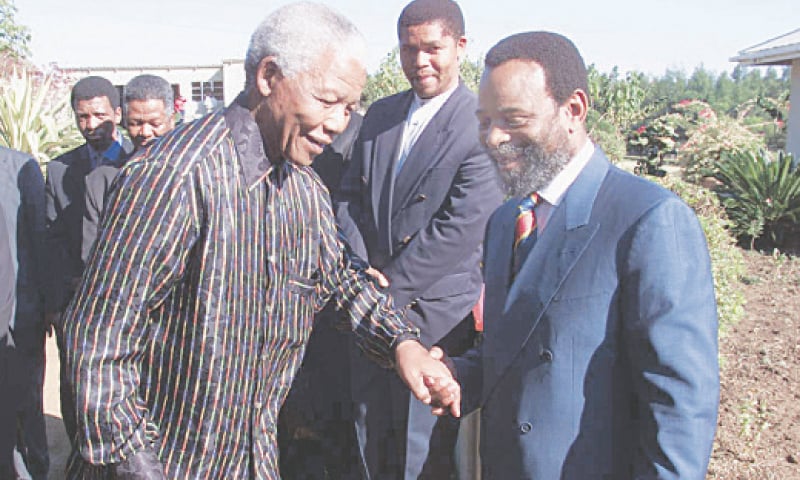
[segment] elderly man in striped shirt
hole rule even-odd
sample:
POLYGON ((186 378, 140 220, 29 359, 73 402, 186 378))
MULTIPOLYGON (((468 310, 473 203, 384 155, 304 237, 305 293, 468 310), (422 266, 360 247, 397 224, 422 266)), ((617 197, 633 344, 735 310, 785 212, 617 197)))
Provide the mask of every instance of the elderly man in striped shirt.
POLYGON ((314 314, 331 298, 349 314, 350 325, 366 352, 387 367, 394 365, 418 398, 431 402, 426 383, 451 386, 433 404, 459 414, 460 390, 445 366, 432 358, 417 340, 418 332, 375 286, 358 261, 349 258, 339 237, 324 186, 309 165, 337 133, 345 129, 365 82, 365 41, 348 19, 319 4, 299 3, 280 8, 266 18, 252 36, 245 63, 247 81, 244 92, 226 109, 180 127, 121 169, 98 232, 98 243, 65 321, 67 367, 74 390, 78 430, 69 478, 157 479, 162 478, 279 478, 276 439, 277 414, 302 358, 314 314))

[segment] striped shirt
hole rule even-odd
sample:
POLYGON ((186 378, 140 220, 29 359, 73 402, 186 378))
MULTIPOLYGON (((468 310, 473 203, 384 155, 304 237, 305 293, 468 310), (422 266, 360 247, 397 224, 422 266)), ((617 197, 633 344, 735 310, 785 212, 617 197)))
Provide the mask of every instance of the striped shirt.
MULTIPOLYGON (((300 364, 315 314, 332 295, 347 312, 365 351, 388 367, 396 337, 419 333, 409 325, 344 252, 324 186, 312 169, 284 161, 271 163, 265 155, 258 127, 247 109, 235 103, 227 109, 176 129, 144 154, 126 165, 115 180, 79 292, 66 313, 65 331, 68 370, 75 395, 79 427, 77 445, 82 458, 92 464, 116 463, 143 449, 154 448, 171 478, 279 478, 276 430, 278 412, 300 364)), ((75 459, 70 475, 92 477, 103 469, 75 459)))

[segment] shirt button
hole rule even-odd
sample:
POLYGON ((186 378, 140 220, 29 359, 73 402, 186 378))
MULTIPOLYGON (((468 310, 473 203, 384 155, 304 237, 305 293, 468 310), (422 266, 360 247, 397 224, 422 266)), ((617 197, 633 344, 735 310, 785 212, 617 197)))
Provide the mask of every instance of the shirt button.
POLYGON ((268 262, 273 264, 276 263, 276 257, 273 255, 269 255, 267 258, 268 262))
POLYGON ((553 361, 553 353, 548 349, 544 349, 540 354, 540 355, 541 360, 548 363, 553 361))
POLYGON ((532 429, 532 424, 528 422, 524 422, 519 425, 519 429, 522 434, 526 434, 530 432, 532 429))
POLYGON ((255 402, 254 404, 254 408, 258 410, 260 410, 261 409, 263 405, 262 402, 255 402))

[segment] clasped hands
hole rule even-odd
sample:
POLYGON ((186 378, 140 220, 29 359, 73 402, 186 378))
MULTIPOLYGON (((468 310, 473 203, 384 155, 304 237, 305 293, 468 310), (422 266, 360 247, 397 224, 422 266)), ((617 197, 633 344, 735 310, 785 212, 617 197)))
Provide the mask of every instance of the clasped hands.
POLYGON ((406 340, 395 346, 395 366, 398 374, 412 392, 417 399, 432 407, 432 414, 439 416, 449 413, 454 417, 458 418, 461 414, 461 387, 454 378, 452 368, 448 364, 448 359, 439 347, 434 347, 429 351, 420 343, 415 340, 406 340))

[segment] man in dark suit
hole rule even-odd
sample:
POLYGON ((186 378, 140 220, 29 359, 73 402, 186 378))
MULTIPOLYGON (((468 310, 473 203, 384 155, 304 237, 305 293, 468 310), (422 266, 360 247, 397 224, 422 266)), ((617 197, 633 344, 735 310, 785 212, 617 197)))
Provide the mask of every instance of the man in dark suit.
POLYGON ((42 281, 44 277, 42 260, 45 223, 44 181, 39 163, 28 154, 0 147, 0 203, 6 214, 6 227, 13 260, 12 273, 16 288, 14 311, 6 339, 0 342, 7 351, 5 358, 8 375, 6 384, 0 387, 9 403, 2 406, 3 414, 10 413, 14 421, 12 429, 0 429, 1 435, 9 437, 14 448, 15 462, 15 475, 20 478, 45 479, 49 468, 49 460, 43 406, 43 388, 45 369, 45 325, 42 281))
MULTIPOLYGON (((165 79, 154 75, 144 74, 135 77, 128 82, 124 89, 123 116, 124 124, 133 143, 134 153, 142 151, 150 144, 173 129, 175 125, 174 118, 174 94, 171 86, 165 79)), ((127 155, 112 162, 107 162, 91 171, 85 178, 86 188, 85 203, 82 233, 82 260, 86 263, 96 238, 101 214, 113 180, 119 170, 127 160, 127 155)))
POLYGON ((0 386, 3 390, 0 400, 0 478, 12 478, 16 476, 13 469, 14 448, 16 441, 16 420, 15 409, 16 397, 10 389, 8 380, 10 373, 9 357, 12 352, 12 343, 10 339, 10 326, 13 317, 15 298, 15 283, 14 264, 10 246, 9 233, 6 224, 6 218, 2 204, 0 204, 0 386))
POLYGON ((507 37, 488 52, 480 88, 478 115, 481 139, 492 157, 511 198, 492 215, 486 230, 484 273, 486 288, 483 344, 454 361, 464 393, 464 412, 481 405, 481 455, 483 479, 704 479, 715 431, 719 390, 716 307, 709 258, 703 232, 692 210, 673 194, 651 182, 617 169, 589 139, 584 123, 589 103, 585 65, 575 46, 567 38, 548 32, 530 32, 507 37))
MULTIPOLYGON (((463 57, 466 44, 463 15, 457 4, 450 0, 414 0, 405 7, 397 23, 401 64, 412 89, 377 101, 368 110, 337 203, 337 220, 356 254, 367 260, 399 307, 405 307, 412 322, 420 328, 423 345, 441 344, 454 353, 472 346, 473 321, 469 315, 481 292, 481 239, 487 218, 503 199, 491 162, 477 141, 476 98, 459 80, 459 60, 463 57)), ((458 424, 451 418, 434 419, 424 405, 414 400, 392 374, 373 367, 356 349, 352 349, 351 370, 370 373, 353 377, 351 388, 355 407, 355 422, 364 469, 368 478, 448 478, 454 469, 453 452, 458 424)))
MULTIPOLYGON (((82 275, 84 266, 82 259, 82 230, 85 200, 85 177, 94 169, 104 164, 119 162, 132 151, 132 143, 122 136, 117 126, 121 118, 121 111, 118 91, 107 79, 91 75, 77 82, 71 91, 71 104, 76 117, 77 126, 87 143, 54 159, 47 164, 46 195, 46 220, 47 224, 46 245, 49 266, 53 269, 45 298, 48 321, 56 326, 57 339, 61 339, 60 326, 61 314, 72 298, 77 283, 82 275)), ((68 435, 72 438, 75 430, 69 402, 66 387, 62 374, 62 412, 68 435)), ((59 350, 63 351, 63 345, 59 344, 59 350)))

